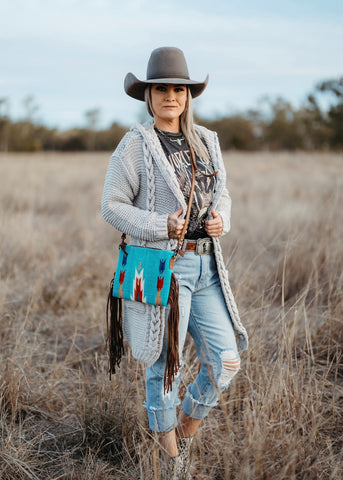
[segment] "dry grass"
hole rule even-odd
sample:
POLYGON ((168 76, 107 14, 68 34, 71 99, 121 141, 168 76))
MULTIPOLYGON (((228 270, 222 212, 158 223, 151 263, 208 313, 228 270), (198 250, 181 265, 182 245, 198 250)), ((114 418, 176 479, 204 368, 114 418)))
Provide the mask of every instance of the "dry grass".
MULTIPOLYGON (((0 156, 0 315, 0 391, 1 413, 0 480, 26 479, 57 480, 158 479, 151 469, 157 462, 156 442, 148 431, 144 406, 144 368, 127 355, 112 382, 108 380, 104 347, 104 320, 105 298, 114 263, 113 241, 119 237, 100 217, 99 206, 108 155, 37 154, 0 156)), ((230 480, 341 479, 343 470, 342 431, 343 382, 342 359, 343 329, 342 266, 343 211, 342 206, 343 157, 331 154, 256 154, 228 154, 230 187, 234 203, 231 234, 224 239, 223 245, 239 307, 250 334, 250 350, 243 355, 243 368, 219 404, 205 421, 195 440, 195 463, 205 479, 230 480)), ((189 367, 183 376, 188 382, 197 372, 194 349, 189 347, 186 357, 189 367)))

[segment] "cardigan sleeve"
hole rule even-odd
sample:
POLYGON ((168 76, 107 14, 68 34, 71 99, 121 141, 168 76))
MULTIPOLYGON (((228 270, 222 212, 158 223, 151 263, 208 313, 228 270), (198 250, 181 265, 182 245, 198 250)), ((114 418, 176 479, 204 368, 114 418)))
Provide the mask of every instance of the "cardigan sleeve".
POLYGON ((226 185, 226 170, 222 155, 218 137, 217 133, 214 132, 214 141, 218 159, 220 167, 222 171, 223 175, 224 186, 216 207, 216 211, 221 215, 223 223, 223 230, 221 236, 225 235, 230 231, 231 225, 231 207, 232 203, 230 195, 228 189, 226 185))
POLYGON ((223 190, 222 194, 217 205, 216 211, 220 214, 223 222, 223 230, 221 236, 225 235, 226 234, 230 231, 231 225, 230 219, 231 217, 231 198, 228 191, 227 187, 225 186, 223 190))
POLYGON ((155 241, 168 239, 167 219, 168 215, 150 211, 135 206, 135 200, 141 187, 141 181, 144 165, 140 160, 143 154, 142 147, 142 141, 138 138, 133 138, 129 131, 120 143, 111 157, 106 176, 102 199, 101 208, 102 214, 105 220, 118 230, 133 237, 146 241, 155 241))

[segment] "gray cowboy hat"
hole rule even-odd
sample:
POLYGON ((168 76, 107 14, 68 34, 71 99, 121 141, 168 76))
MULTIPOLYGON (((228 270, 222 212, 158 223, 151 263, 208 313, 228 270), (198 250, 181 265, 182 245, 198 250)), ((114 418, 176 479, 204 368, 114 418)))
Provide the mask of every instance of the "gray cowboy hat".
POLYGON ((124 88, 126 93, 133 98, 144 101, 144 92, 147 85, 159 83, 168 84, 180 84, 189 86, 190 91, 193 98, 198 96, 203 92, 207 85, 208 81, 208 74, 203 83, 190 79, 186 61, 182 50, 174 47, 160 47, 152 51, 147 68, 147 79, 143 81, 139 80, 135 75, 130 72, 126 76, 124 82, 124 88))

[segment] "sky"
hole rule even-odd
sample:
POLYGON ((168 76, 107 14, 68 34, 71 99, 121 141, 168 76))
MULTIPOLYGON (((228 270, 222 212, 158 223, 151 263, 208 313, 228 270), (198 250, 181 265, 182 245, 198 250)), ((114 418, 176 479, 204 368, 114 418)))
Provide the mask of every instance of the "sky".
POLYGON ((18 119, 25 117, 24 99, 31 94, 36 106, 35 119, 50 127, 62 129, 85 126, 87 122, 85 112, 96 108, 100 109, 99 128, 106 128, 115 121, 129 126, 142 118, 145 110, 144 104, 127 96, 123 88, 124 76, 130 71, 143 81, 146 77, 146 69, 151 50, 161 46, 174 46, 182 49, 185 54, 191 79, 203 82, 208 72, 210 77, 208 87, 200 97, 194 100, 195 112, 204 117, 211 118, 220 115, 231 115, 257 106, 260 99, 267 95, 272 98, 283 97, 297 107, 304 102, 308 93, 322 80, 343 76, 343 0, 233 0, 180 0, 155 2, 144 0, 0 0, 0 99, 8 99, 7 106, 11 118, 18 119))

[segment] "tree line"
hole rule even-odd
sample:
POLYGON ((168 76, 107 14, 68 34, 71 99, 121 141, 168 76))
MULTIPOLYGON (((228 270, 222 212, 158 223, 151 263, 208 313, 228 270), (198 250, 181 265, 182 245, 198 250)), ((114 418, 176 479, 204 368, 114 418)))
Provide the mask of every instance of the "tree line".
MULTIPOLYGON (((282 98, 272 99, 266 97, 261 100, 256 108, 242 112, 213 119, 203 118, 196 115, 196 122, 218 132, 219 139, 223 150, 235 149, 240 150, 339 150, 343 148, 343 76, 341 78, 323 81, 318 84, 299 108, 294 108, 291 103, 282 98)), ((38 108, 33 97, 29 96, 24 99, 25 117, 19 121, 12 121, 8 113, 8 100, 0 97, 0 151, 24 151, 28 152, 43 151, 110 151, 114 149, 128 128, 116 122, 106 129, 97 129, 100 112, 97 108, 85 111, 86 123, 85 128, 74 128, 63 131, 47 127, 34 120, 35 114, 38 108)))

